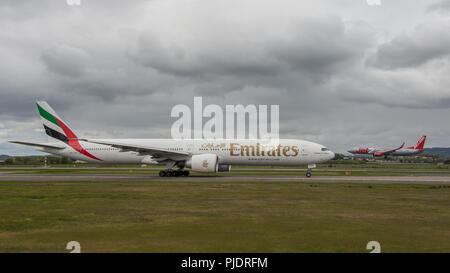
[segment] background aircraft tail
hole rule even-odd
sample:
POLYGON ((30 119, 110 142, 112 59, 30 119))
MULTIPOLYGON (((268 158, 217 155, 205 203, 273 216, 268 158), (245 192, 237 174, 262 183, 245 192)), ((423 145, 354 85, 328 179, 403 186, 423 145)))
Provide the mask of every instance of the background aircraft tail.
POLYGON ((425 147, 424 146, 426 140, 426 136, 424 136, 426 135, 422 136, 419 140, 414 146, 408 147, 410 149, 421 150, 425 147))
POLYGON ((77 137, 69 127, 57 114, 49 105, 46 101, 37 101, 37 107, 42 120, 45 131, 47 135, 51 138, 56 139, 62 141, 67 144, 69 144, 69 140, 73 139, 77 139, 77 137))

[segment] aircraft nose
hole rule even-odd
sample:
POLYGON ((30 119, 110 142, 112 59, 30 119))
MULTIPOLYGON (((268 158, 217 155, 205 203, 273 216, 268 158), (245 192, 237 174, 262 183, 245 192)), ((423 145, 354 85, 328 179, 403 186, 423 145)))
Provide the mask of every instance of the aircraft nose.
POLYGON ((330 158, 329 157, 330 160, 335 158, 335 153, 331 151, 329 151, 330 156, 329 154, 330 158))

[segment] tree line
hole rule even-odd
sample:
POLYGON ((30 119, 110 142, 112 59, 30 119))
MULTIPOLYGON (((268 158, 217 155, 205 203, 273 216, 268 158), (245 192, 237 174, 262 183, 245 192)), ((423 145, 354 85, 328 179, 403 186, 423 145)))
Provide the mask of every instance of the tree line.
POLYGON ((7 158, 4 163, 8 165, 43 165, 46 158, 48 166, 49 165, 54 164, 70 164, 74 162, 74 161, 65 157, 47 156, 20 156, 22 157, 7 158))

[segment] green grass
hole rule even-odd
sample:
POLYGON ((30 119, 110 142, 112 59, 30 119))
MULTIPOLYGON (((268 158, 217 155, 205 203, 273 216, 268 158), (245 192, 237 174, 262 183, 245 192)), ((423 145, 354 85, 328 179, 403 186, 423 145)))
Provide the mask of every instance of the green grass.
POLYGON ((73 240, 81 242, 82 252, 368 252, 365 248, 367 242, 374 240, 381 242, 382 252, 450 252, 450 186, 410 185, 325 184, 304 183, 212 182, 26 182, 0 182, 0 252, 65 252, 66 243, 73 240))

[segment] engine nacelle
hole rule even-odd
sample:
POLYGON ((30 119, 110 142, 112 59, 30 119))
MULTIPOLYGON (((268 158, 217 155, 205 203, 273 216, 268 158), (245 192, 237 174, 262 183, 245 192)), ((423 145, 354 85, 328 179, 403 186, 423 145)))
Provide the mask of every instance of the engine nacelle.
POLYGON ((200 155, 194 155, 185 163, 186 167, 191 168, 193 171, 198 172, 214 173, 218 171, 219 167, 218 160, 218 156, 214 154, 202 154, 200 155))
POLYGON ((376 152, 375 151, 374 156, 383 156, 383 152, 376 152))

